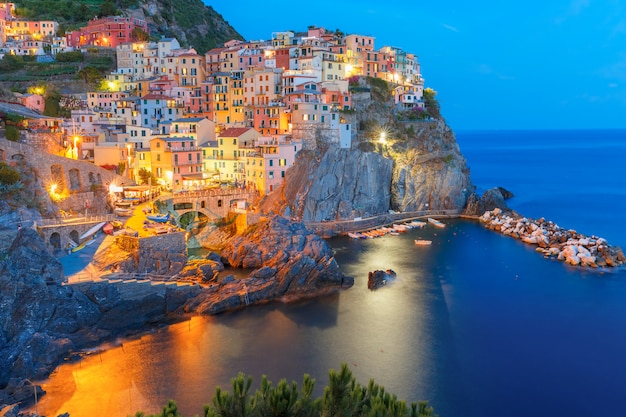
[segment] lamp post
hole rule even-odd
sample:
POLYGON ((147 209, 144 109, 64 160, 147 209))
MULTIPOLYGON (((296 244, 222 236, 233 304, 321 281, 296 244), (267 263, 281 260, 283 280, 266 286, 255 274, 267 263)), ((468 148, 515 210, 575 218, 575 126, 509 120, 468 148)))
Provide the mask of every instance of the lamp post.
POLYGON ((33 382, 28 379, 25 378, 24 380, 29 383, 30 383, 33 388, 34 392, 34 396, 36 411, 37 416, 39 416, 38 406, 37 387, 33 382))
POLYGON ((73 139, 73 147, 74 159, 78 159, 78 150, 77 146, 80 139, 78 136, 74 136, 73 139))
POLYGON ((128 162, 127 163, 127 167, 129 179, 132 179, 131 166, 131 144, 127 144, 127 158, 128 162))

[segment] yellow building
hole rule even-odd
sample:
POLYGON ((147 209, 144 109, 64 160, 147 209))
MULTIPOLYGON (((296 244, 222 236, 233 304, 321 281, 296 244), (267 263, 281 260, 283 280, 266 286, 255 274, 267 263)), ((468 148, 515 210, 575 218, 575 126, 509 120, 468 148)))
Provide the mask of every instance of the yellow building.
POLYGON ((214 163, 214 170, 219 172, 221 182, 233 182, 242 183, 245 178, 244 163, 243 157, 245 153, 239 148, 252 145, 258 136, 258 132, 251 128, 227 128, 219 134, 217 139, 218 145, 218 152, 217 159, 214 163))

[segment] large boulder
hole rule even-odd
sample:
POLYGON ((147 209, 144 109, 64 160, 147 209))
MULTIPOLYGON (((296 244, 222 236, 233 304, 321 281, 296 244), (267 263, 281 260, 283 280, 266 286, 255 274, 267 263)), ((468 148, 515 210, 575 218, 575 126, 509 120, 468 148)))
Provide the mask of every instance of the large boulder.
POLYGON ((497 208, 506 211, 510 210, 505 200, 514 196, 511 192, 501 187, 495 187, 485 191, 481 197, 474 193, 472 193, 468 199, 464 214, 468 215, 479 216, 487 211, 491 211, 497 208))
POLYGON ((250 304, 259 303, 275 300, 292 300, 311 297, 336 291, 353 285, 353 279, 342 274, 332 254, 332 250, 323 239, 306 229, 303 224, 292 222, 280 216, 273 216, 250 227, 245 233, 234 238, 227 244, 222 253, 224 263, 236 268, 255 268, 246 279, 224 279, 219 282, 219 290, 211 288, 188 302, 185 307, 187 311, 193 311, 205 314, 213 314, 250 304))

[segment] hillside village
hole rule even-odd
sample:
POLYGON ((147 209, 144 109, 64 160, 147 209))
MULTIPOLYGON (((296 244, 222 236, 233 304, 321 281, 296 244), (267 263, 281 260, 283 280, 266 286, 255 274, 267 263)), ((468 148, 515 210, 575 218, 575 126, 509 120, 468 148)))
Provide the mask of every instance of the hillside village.
MULTIPOLYGON (((353 147, 358 127, 352 116, 354 95, 368 93, 368 87, 358 80, 368 77, 389 81, 398 110, 424 109, 423 81, 417 56, 399 48, 386 46, 376 49, 374 37, 357 34, 346 35, 311 26, 306 32, 273 32, 267 41, 231 41, 202 55, 192 48, 183 48, 175 38, 162 38, 157 41, 134 41, 136 34, 147 30, 147 23, 141 19, 119 16, 95 18, 85 26, 62 37, 55 36, 58 23, 51 21, 23 21, 15 17, 14 3, 0 3, 0 46, 5 54, 37 55, 51 59, 60 52, 83 51, 96 47, 115 51, 117 69, 106 76, 99 91, 63 96, 60 105, 71 112, 70 120, 40 116, 26 117, 21 137, 32 141, 43 136, 57 143, 56 153, 113 170, 139 183, 148 171, 164 188, 174 191, 199 189, 220 183, 255 188, 262 195, 273 191, 284 179, 286 170, 294 164, 296 153, 301 149, 315 149, 320 142, 346 148, 353 147)), ((34 90, 13 100, 41 114, 44 108, 43 91, 34 90)))

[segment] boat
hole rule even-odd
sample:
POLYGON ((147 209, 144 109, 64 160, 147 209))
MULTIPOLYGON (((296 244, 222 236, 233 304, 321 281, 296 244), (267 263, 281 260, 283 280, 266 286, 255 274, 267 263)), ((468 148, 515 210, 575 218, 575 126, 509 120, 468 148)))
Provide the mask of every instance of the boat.
POLYGON ((425 226, 426 226, 427 223, 422 221, 415 220, 409 223, 412 227, 417 228, 421 228, 425 226))
POLYGON ((404 233, 402 232, 406 232, 409 228, 407 226, 399 224, 393 224, 392 228, 393 226, 394 231, 404 233))
POLYGON ((133 209, 131 208, 116 207, 114 210, 114 213, 119 216, 122 217, 131 217, 133 214, 133 209))
POLYGON ((160 223, 166 223, 170 218, 170 213, 168 213, 164 215, 148 215, 145 217, 149 220, 160 223))
POLYGON ((348 237, 355 239, 360 239, 364 238, 363 236, 358 233, 348 232, 348 237))
POLYGON ((422 246, 427 246, 432 244, 432 241, 429 240, 417 239, 415 240, 414 241, 415 245, 422 246))
POLYGON ((102 222, 94 226, 80 236, 79 241, 83 241, 93 236, 103 228, 107 223, 108 222, 102 222))
POLYGON ((83 242, 82 244, 74 246, 71 248, 71 252, 75 252, 79 251, 83 249, 87 246, 86 243, 88 242, 83 242))
POLYGON ((432 218, 428 218, 428 222, 434 225, 434 226, 442 228, 445 227, 445 224, 437 220, 432 218))

